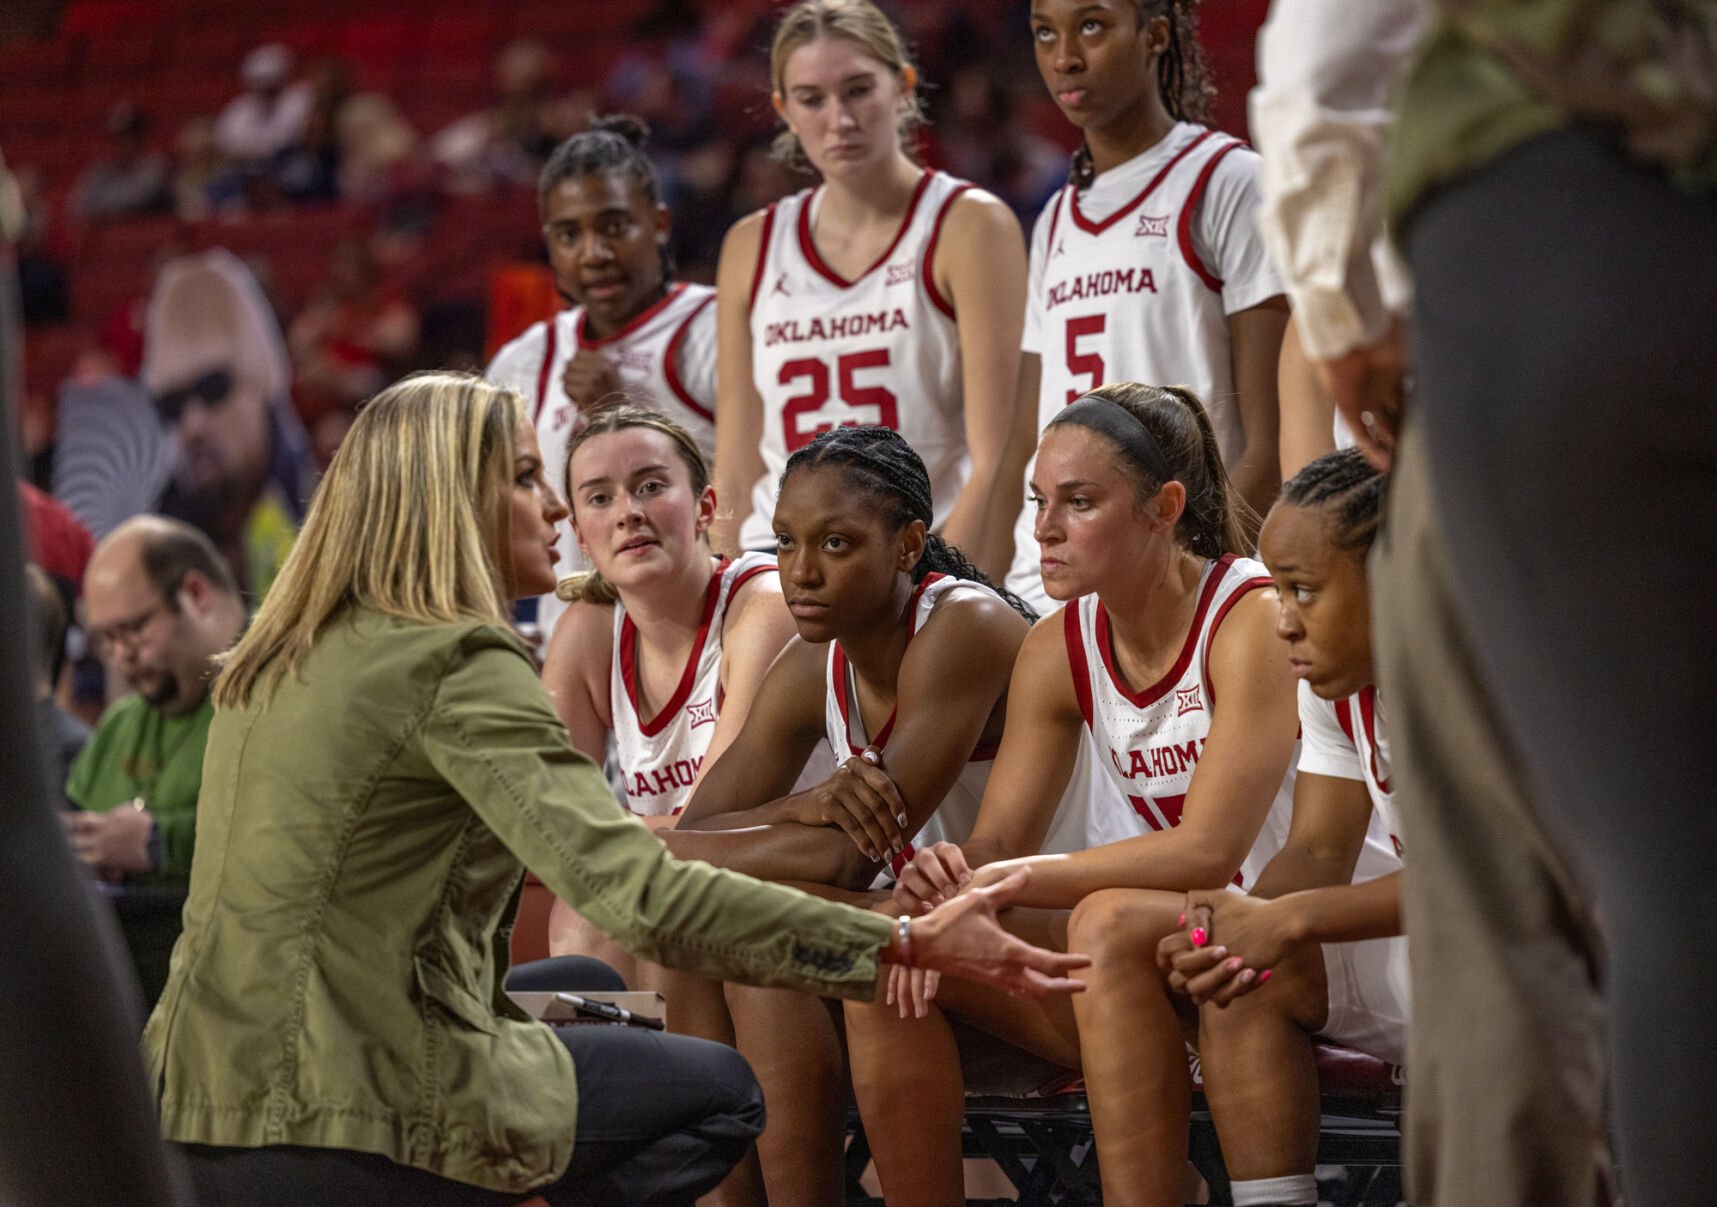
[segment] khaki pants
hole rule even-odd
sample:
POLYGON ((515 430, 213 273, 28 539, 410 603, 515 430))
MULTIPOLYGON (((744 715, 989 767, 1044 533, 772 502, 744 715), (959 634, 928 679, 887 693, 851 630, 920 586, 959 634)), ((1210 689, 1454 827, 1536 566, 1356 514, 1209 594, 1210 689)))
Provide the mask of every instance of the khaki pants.
POLYGON ((1603 1201, 1608 1162, 1603 1125, 1602 1014, 1597 983, 1596 934, 1565 863, 1541 825, 1452 599, 1445 549, 1427 475, 1422 434, 1410 427, 1400 443, 1382 531, 1372 557, 1373 629, 1389 721, 1405 854, 1404 921, 1410 940, 1413 1025, 1409 1044, 1405 1157, 1409 1198, 1417 1206, 1582 1207, 1603 1201))

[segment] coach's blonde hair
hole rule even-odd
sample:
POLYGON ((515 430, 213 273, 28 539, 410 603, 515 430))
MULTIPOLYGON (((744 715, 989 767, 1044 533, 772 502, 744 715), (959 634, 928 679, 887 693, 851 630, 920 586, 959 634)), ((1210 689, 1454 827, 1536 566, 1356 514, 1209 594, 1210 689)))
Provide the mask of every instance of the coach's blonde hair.
MULTIPOLYGON (((577 510, 571 475, 572 456, 585 442, 597 436, 629 429, 649 429, 667 436, 688 470, 693 499, 700 498, 710 483, 710 471, 701 449, 686 429, 664 414, 638 405, 623 403, 602 407, 591 414, 586 425, 570 439, 561 477, 561 490, 577 526, 577 510)), ((566 576, 557 583, 556 596, 562 601, 572 603, 614 604, 619 600, 618 589, 594 569, 566 576)))
POLYGON ((405 620, 425 624, 471 620, 506 624, 505 556, 515 434, 524 409, 517 396, 465 373, 433 372, 411 376, 382 391, 362 408, 318 488, 300 534, 249 630, 227 656, 212 691, 217 707, 241 707, 299 665, 330 618, 345 606, 369 607, 405 620))
MULTIPOLYGON (((898 30, 871 0, 802 0, 784 13, 773 39, 770 60, 771 87, 776 97, 786 99, 785 68, 793 52, 823 37, 840 38, 850 42, 894 72, 906 94, 907 102, 897 125, 903 142, 924 119, 915 87, 908 87, 909 74, 917 75, 898 30)), ((790 129, 783 129, 774 140, 773 152, 778 159, 796 168, 810 167, 797 138, 790 129)))

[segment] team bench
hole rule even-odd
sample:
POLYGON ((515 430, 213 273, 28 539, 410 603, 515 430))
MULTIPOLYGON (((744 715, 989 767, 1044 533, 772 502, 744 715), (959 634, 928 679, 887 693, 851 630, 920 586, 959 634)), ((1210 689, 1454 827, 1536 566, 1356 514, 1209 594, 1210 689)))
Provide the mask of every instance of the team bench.
MULTIPOLYGON (((968 1095, 963 1138, 965 1156, 993 1160, 1013 1185, 1021 1205, 1072 1207, 1102 1203, 1089 1107, 1082 1081, 1063 1075, 1033 1089, 994 1083, 988 1075, 969 1078, 977 1089, 968 1095)), ((1320 1197, 1341 1207, 1393 1207, 1402 1200, 1399 1157, 1402 1069, 1343 1047, 1317 1046, 1323 1115, 1318 1161, 1321 1174, 1334 1168, 1340 1176, 1320 1183, 1320 1197)), ((1228 1180, 1204 1095, 1197 1056, 1188 1053, 1195 1086, 1189 1157, 1210 1187, 1209 1204, 1230 1204, 1228 1180)), ((859 1182, 872 1155, 855 1110, 849 1121, 852 1138, 846 1153, 847 1207, 882 1207, 882 1200, 871 1197, 859 1182)))

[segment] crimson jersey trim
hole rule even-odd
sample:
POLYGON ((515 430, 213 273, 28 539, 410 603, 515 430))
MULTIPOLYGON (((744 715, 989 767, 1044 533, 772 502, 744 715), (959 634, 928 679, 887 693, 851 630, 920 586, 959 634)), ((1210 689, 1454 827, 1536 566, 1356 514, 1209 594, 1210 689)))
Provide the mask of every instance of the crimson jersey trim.
POLYGON ((1069 210, 1074 223, 1083 231, 1090 234, 1100 234, 1137 209, 1179 163, 1196 148, 1214 135, 1215 131, 1205 130, 1172 157, 1133 199, 1104 219, 1096 221, 1086 218, 1079 209, 1078 194, 1069 184, 1069 210))
POLYGON ((695 413, 712 423, 716 420, 715 414, 694 398, 685 388, 678 369, 678 355, 680 347, 690 327, 704 309, 714 302, 716 295, 712 293, 694 307, 675 331, 665 350, 663 366, 664 377, 668 385, 680 402, 695 413))
POLYGON ((946 198, 938 212, 926 243, 920 270, 926 293, 932 303, 950 319, 956 318, 952 302, 941 293, 935 282, 933 270, 934 259, 944 224, 954 203, 973 186, 968 183, 962 183, 946 198))
POLYGON ((1189 630, 1175 663, 1159 680, 1142 690, 1135 692, 1127 683, 1115 661, 1107 612, 1100 598, 1097 602, 1095 612, 1094 639, 1107 672, 1116 690, 1134 707, 1146 708, 1162 698, 1179 680, 1189 666, 1203 628, 1203 621, 1217 593, 1225 574, 1235 555, 1225 553, 1209 570, 1201 591, 1189 630))
POLYGON ((934 174, 927 169, 922 171, 910 199, 908 207, 891 242, 878 258, 858 276, 850 280, 843 277, 825 262, 815 244, 810 225, 810 216, 814 194, 799 207, 797 230, 801 251, 812 268, 831 283, 843 289, 850 288, 868 276, 889 259, 911 225, 919 202, 934 174))
POLYGON ((1210 706, 1214 707, 1216 695, 1215 683, 1209 672, 1209 660, 1217 632, 1224 620, 1235 604, 1252 591, 1271 586, 1273 580, 1267 577, 1257 576, 1241 582, 1223 603, 1209 625, 1209 638, 1204 646, 1201 671, 1210 699, 1210 706))
POLYGON ((1191 219, 1201 200, 1209 179, 1217 166, 1229 153, 1247 145, 1239 140, 1234 140, 1214 153, 1203 166, 1190 191, 1177 220, 1177 238, 1180 250, 1187 264, 1212 291, 1221 292, 1223 281, 1206 267, 1198 255, 1193 245, 1191 229, 1191 219))
POLYGON ((626 693, 639 720, 640 732, 646 737, 653 737, 660 733, 685 704, 693 685, 719 597, 725 571, 730 563, 724 557, 715 568, 707 589, 698 632, 674 693, 653 718, 646 719, 642 712, 636 670, 636 627, 629 613, 623 617, 620 641, 621 674, 626 693))
POLYGON ((546 332, 544 352, 537 376, 536 403, 533 413, 533 426, 539 421, 546 401, 552 365, 556 355, 558 338, 557 333, 558 315, 548 319, 545 324, 546 332))
POLYGON ((588 319, 588 310, 583 311, 580 322, 574 328, 577 347, 582 348, 601 348, 630 336, 658 314, 683 293, 686 287, 685 282, 676 282, 667 287, 663 296, 629 319, 611 335, 606 337, 595 337, 587 335, 583 329, 588 319))
POLYGON ((772 231, 776 216, 776 204, 770 204, 765 210, 760 236, 757 258, 754 268, 747 308, 749 314, 754 309, 767 262, 772 231))

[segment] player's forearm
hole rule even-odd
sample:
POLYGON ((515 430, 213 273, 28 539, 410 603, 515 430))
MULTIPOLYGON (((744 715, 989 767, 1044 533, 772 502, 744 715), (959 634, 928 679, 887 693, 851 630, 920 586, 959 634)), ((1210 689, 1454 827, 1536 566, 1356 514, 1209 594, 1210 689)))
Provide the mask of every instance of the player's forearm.
POLYGON ((1260 873, 1256 884, 1248 887, 1252 896, 1265 899, 1272 899, 1303 891, 1347 884, 1351 880, 1354 862, 1349 852, 1318 848, 1303 844, 1290 844, 1282 848, 1260 873))
POLYGON ((1002 868, 1025 865, 1031 867, 1031 877, 1012 903, 1018 905, 1057 909, 1070 909, 1091 893, 1108 888, 1158 889, 1172 891, 1218 889, 1231 882, 1239 863, 1201 843, 1174 840, 1181 838, 1180 831, 1166 831, 1067 854, 1030 856, 1020 859, 999 861, 1002 868))
POLYGON ((719 832, 780 824, 792 820, 790 798, 781 798, 754 806, 724 810, 718 805, 696 813, 683 815, 678 828, 689 831, 719 832))
POLYGON ((1272 902, 1269 908, 1283 911, 1287 932, 1297 940, 1324 943, 1348 942, 1395 936, 1402 933, 1400 910, 1400 871, 1358 884, 1341 884, 1289 894, 1272 902))
POLYGON ((842 830, 835 827, 808 827, 791 822, 736 830, 671 830, 662 835, 675 857, 702 861, 764 880, 798 880, 853 889, 865 888, 874 877, 879 865, 865 859, 842 830))

